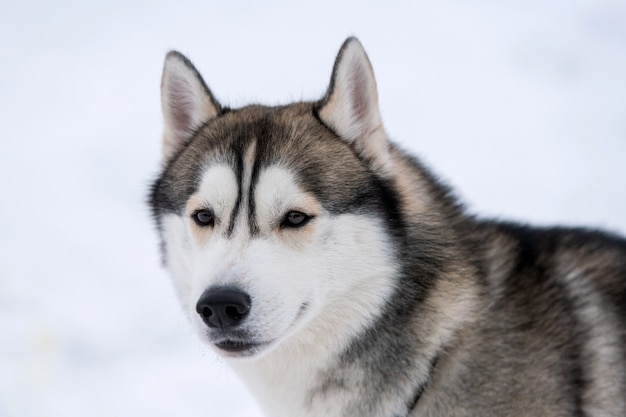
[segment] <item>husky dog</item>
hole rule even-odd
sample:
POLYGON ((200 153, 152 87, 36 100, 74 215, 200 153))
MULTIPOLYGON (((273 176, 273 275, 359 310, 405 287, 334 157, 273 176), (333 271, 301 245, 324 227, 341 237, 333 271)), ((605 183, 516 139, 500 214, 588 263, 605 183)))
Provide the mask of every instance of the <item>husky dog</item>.
POLYGON ((163 170, 151 188, 150 203, 162 242, 163 256, 183 305, 200 337, 233 367, 251 390, 268 416, 300 417, 365 416, 626 416, 626 241, 614 235, 585 229, 535 228, 510 223, 480 220, 468 215, 447 189, 419 162, 388 140, 380 117, 373 69, 359 41, 350 37, 339 51, 326 95, 321 100, 273 107, 254 105, 233 109, 220 105, 189 60, 176 51, 167 55, 162 79, 163 139, 163 170))

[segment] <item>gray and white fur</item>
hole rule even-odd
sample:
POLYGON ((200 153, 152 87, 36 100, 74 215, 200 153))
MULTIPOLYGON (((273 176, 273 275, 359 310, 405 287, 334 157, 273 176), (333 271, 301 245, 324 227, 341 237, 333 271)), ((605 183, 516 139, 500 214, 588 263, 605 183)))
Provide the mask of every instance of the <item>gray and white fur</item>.
POLYGON ((372 67, 359 41, 350 37, 338 53, 327 94, 320 100, 273 107, 254 105, 233 109, 220 105, 189 60, 175 51, 167 54, 162 81, 162 103, 164 122, 162 171, 152 187, 149 200, 162 243, 163 256, 183 306, 199 336, 239 374, 270 417, 535 416, 626 416, 626 241, 616 235, 587 229, 543 228, 480 219, 467 215, 453 195, 418 161, 389 140, 383 128, 372 67))

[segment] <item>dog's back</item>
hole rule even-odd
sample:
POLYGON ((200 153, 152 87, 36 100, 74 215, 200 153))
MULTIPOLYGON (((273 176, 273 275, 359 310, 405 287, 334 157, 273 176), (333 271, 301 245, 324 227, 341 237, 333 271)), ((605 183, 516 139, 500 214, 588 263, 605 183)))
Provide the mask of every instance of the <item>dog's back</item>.
POLYGON ((477 222, 474 249, 481 248, 477 253, 482 278, 484 310, 478 314, 475 321, 461 332, 438 362, 435 374, 413 415, 549 416, 626 416, 626 241, 616 236, 582 229, 538 229, 507 223, 477 222))

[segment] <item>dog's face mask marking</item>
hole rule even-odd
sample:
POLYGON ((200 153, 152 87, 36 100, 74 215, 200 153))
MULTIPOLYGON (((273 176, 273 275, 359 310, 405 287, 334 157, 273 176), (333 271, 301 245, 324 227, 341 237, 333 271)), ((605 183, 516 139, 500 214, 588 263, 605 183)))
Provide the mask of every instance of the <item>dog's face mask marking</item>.
POLYGON ((179 277, 184 281, 191 281, 187 303, 193 321, 200 333, 205 334, 209 341, 225 354, 243 356, 251 355, 289 335, 305 317, 319 291, 319 282, 304 272, 316 269, 314 253, 320 250, 318 235, 323 228, 325 215, 313 197, 299 190, 284 169, 269 167, 260 172, 252 190, 250 166, 244 165, 242 179, 238 181, 235 173, 227 165, 217 164, 206 169, 197 191, 188 200, 184 218, 177 218, 186 234, 177 236, 178 241, 187 241, 191 252, 187 273, 179 277), (210 213, 208 225, 198 224, 197 213, 210 213), (245 310, 245 317, 237 318, 245 310), (225 288, 231 295, 223 294, 225 288), (204 307, 197 307, 204 300, 204 307))
POLYGON ((375 274, 389 273, 388 254, 379 251, 388 244, 378 230, 380 226, 374 218, 346 213, 338 215, 326 211, 314 195, 301 189, 290 170, 277 166, 270 166, 260 170, 257 181, 240 190, 235 172, 228 165, 216 164, 206 168, 196 192, 188 199, 183 216, 171 213, 165 217, 163 225, 168 260, 179 260, 170 265, 182 299, 194 325, 201 335, 226 356, 251 356, 259 354, 280 343, 319 315, 322 310, 349 310, 350 294, 354 287, 363 284, 365 289, 376 282, 375 274), (356 282, 350 275, 362 277, 356 282))

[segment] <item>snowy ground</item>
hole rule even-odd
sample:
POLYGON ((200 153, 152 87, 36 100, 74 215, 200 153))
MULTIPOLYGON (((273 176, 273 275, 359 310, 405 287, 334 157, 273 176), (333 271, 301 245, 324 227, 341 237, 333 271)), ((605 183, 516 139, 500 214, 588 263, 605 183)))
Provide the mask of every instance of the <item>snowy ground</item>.
POLYGON ((159 266, 156 238, 143 203, 147 187, 158 167, 161 122, 159 88, 162 60, 168 49, 177 48, 193 59, 220 100, 234 106, 253 100, 272 104, 319 97, 325 90, 336 51, 345 37, 356 33, 367 48, 378 78, 382 113, 390 135, 420 156, 458 190, 472 212, 538 223, 586 224, 626 232, 626 1, 507 1, 453 1, 319 1, 298 5, 288 2, 164 2, 95 2, 33 0, 0 4, 0 335, 0 417, 89 416, 260 416, 258 409, 228 368, 196 340, 183 317, 164 271, 159 266))

